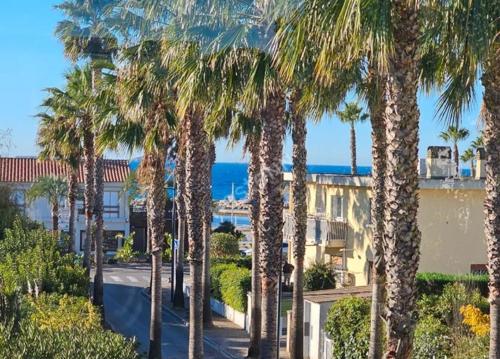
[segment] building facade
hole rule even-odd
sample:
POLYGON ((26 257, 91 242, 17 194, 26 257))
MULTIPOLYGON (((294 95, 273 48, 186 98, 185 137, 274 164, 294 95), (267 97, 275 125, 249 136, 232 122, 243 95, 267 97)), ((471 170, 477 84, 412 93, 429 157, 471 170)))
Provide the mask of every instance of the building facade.
MULTIPOLYGON (((449 147, 429 147, 427 158, 419 165, 420 179, 418 222, 422 235, 419 271, 463 274, 483 271, 487 262, 484 229, 483 201, 485 196, 484 183, 484 154, 478 153, 475 178, 469 177, 455 177, 449 147)), ((372 247, 373 227, 371 217, 372 194, 371 187, 371 176, 351 176, 327 174, 309 174, 307 181, 307 202, 308 211, 305 266, 309 266, 315 262, 328 263, 335 269, 343 286, 361 286, 369 284, 371 279, 373 254, 372 247)), ((285 214, 284 236, 287 240, 291 241, 293 220, 290 214, 293 209, 292 202, 285 214)), ((290 182, 292 178, 291 173, 285 173, 285 181, 290 182)), ((293 263, 290 250, 289 261, 293 263)))
MULTIPOLYGON (((49 176, 67 178, 70 169, 56 161, 41 161, 33 157, 19 158, 12 158, 0 157, 0 185, 6 185, 11 188, 14 201, 22 212, 31 219, 41 223, 47 228, 51 228, 52 222, 50 205, 46 198, 40 198, 29 204, 26 200, 26 192, 40 177, 49 176)), ((129 197, 124 185, 130 173, 128 161, 123 160, 104 160, 104 240, 103 245, 105 252, 114 252, 124 244, 120 238, 129 235, 130 230, 129 197)), ((79 193, 76 205, 77 217, 76 215, 74 248, 77 253, 83 252, 85 236, 85 225, 83 191, 84 186, 83 165, 79 168, 78 181, 79 193)), ((59 219, 59 229, 67 232, 69 228, 69 210, 67 199, 61 199, 59 219)))

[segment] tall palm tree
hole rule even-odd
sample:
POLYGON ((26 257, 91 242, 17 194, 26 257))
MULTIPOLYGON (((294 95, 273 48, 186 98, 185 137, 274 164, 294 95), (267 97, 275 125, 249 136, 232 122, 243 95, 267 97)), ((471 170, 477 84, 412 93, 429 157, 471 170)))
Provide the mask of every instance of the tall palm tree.
POLYGON ((355 124, 366 121, 368 119, 368 115, 366 113, 362 113, 362 109, 357 102, 351 102, 345 104, 345 108, 336 112, 341 122, 346 123, 350 125, 350 137, 351 159, 351 175, 357 175, 357 158, 356 141, 356 137, 355 124))
MULTIPOLYGON (((92 106, 93 102, 91 72, 88 67, 81 68, 75 67, 71 72, 66 75, 66 86, 63 90, 56 88, 51 88, 47 89, 49 96, 44 103, 44 107, 50 107, 56 113, 63 117, 67 121, 67 126, 73 130, 64 134, 65 136, 75 133, 81 141, 83 150, 82 155, 84 159, 84 173, 85 187, 84 191, 85 205, 86 231, 86 238, 84 244, 84 251, 83 264, 86 269, 88 274, 90 274, 90 252, 94 196, 94 137, 91 118, 94 111, 92 106)), ((74 138, 67 137, 67 141, 72 141, 74 138)))
POLYGON ((40 198, 46 198, 50 204, 52 219, 52 229, 55 235, 57 235, 59 228, 59 215, 60 203, 67 195, 68 190, 67 183, 64 179, 56 177, 47 176, 45 177, 40 177, 29 189, 26 193, 26 199, 30 202, 40 198))
POLYGON ((203 240, 204 244, 203 277, 202 281, 203 293, 203 324, 205 329, 213 326, 211 303, 210 301, 211 295, 210 268, 210 239, 212 231, 212 178, 211 174, 216 155, 215 150, 215 146, 212 139, 207 137, 207 142, 205 146, 205 155, 204 170, 205 174, 204 179, 204 195, 203 199, 204 205, 203 212, 203 240))
POLYGON ((118 72, 118 76, 116 93, 120 115, 124 117, 125 122, 142 125, 143 130, 139 137, 135 136, 129 139, 129 144, 135 143, 141 138, 144 155, 140 169, 142 181, 147 186, 147 206, 151 237, 152 269, 150 338, 149 359, 157 359, 162 357, 161 339, 162 335, 162 315, 161 304, 162 295, 161 280, 162 254, 164 250, 166 194, 164 189, 165 171, 166 160, 172 136, 172 130, 176 124, 175 102, 171 84, 168 80, 168 72, 161 62, 161 44, 157 41, 143 41, 137 45, 126 48, 122 51, 122 62, 124 66, 118 72))
POLYGON ((464 128, 460 128, 453 126, 449 126, 447 130, 440 133, 440 138, 447 142, 451 142, 453 145, 453 154, 455 165, 455 175, 459 177, 459 166, 460 156, 458 146, 458 142, 465 140, 469 135, 469 131, 464 128))
POLYGON ((475 169, 474 162, 475 156, 474 152, 472 148, 469 148, 463 152, 460 158, 462 162, 467 163, 465 162, 469 162, 470 164, 471 177, 475 178, 475 169))
POLYGON ((439 67, 443 75, 440 79, 445 87, 441 97, 440 110, 441 114, 451 120, 454 126, 459 127, 462 113, 474 99, 475 87, 479 74, 484 89, 482 119, 484 124, 483 137, 486 153, 486 178, 485 185, 486 195, 484 204, 485 212, 485 234, 487 242, 488 255, 490 318, 490 358, 500 357, 500 268, 498 255, 500 248, 500 198, 498 191, 500 184, 500 66, 497 59, 500 53, 500 40, 498 35, 500 30, 500 9, 496 2, 455 0, 441 3, 434 15, 427 17, 426 28, 431 35, 432 45, 436 50, 439 67))

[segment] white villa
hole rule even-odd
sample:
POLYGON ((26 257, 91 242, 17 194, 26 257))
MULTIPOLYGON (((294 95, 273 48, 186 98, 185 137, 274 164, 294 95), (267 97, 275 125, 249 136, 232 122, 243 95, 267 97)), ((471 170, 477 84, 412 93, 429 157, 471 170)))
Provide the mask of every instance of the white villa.
MULTIPOLYGON (((44 224, 46 228, 50 228, 52 223, 50 207, 47 199, 41 198, 28 205, 24 194, 39 177, 48 176, 67 177, 69 171, 67 167, 56 161, 42 161, 32 157, 18 157, 14 158, 0 157, 0 185, 7 185, 12 189, 15 203, 29 218, 44 224)), ((125 182, 130 172, 127 160, 104 160, 104 167, 104 251, 115 252, 123 244, 116 240, 116 235, 120 234, 126 236, 130 233, 128 194, 124 188, 125 182)), ((77 210, 78 214, 76 218, 74 249, 79 254, 83 251, 85 235, 85 221, 83 210, 83 195, 77 199, 77 210)), ((61 230, 68 231, 69 208, 65 199, 61 204, 59 223, 61 230)), ((81 166, 78 177, 79 189, 83 194, 83 166, 81 166)))

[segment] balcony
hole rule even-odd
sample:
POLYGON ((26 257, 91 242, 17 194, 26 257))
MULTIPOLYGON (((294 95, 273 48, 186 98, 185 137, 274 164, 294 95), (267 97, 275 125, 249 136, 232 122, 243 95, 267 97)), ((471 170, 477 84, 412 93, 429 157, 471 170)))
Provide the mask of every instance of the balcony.
MULTIPOLYGON (((306 243, 309 245, 320 245, 331 248, 345 248, 348 231, 348 226, 347 222, 338 220, 333 220, 320 217, 311 217, 307 219, 306 243)), ((286 239, 291 241, 293 238, 293 217, 289 214, 284 217, 284 235, 286 239)))

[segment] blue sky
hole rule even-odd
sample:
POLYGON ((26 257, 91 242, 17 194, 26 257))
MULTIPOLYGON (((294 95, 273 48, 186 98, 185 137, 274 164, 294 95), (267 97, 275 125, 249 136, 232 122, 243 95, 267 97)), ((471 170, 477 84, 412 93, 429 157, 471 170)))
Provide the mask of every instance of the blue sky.
MULTIPOLYGON (((62 46, 53 34, 54 28, 61 16, 53 7, 59 1, 51 0, 2 0, 0 7, 0 42, 2 50, 0 60, 0 131, 8 129, 12 131, 12 146, 6 154, 14 156, 35 155, 39 152, 35 144, 37 121, 34 115, 40 111, 39 105, 44 97, 43 88, 64 85, 63 75, 72 65, 64 58, 62 46)), ((308 162, 312 164, 349 164, 349 126, 342 124, 335 118, 326 117, 319 123, 308 123, 308 162)), ((434 117, 437 94, 418 96, 421 115, 420 136, 420 156, 424 157, 427 146, 442 144, 438 136, 445 126, 434 117)), ((370 126, 368 122, 357 126, 358 142, 358 162, 361 166, 370 164, 370 126)), ((469 139, 460 145, 461 150, 465 149, 477 135, 476 121, 479 111, 480 97, 463 118, 463 126, 472 131, 469 139)), ((229 151, 223 141, 217 144, 217 160, 223 162, 240 162, 245 160, 241 154, 241 146, 229 151)), ((291 163, 291 140, 286 138, 284 162, 291 163)), ((123 153, 112 153, 110 157, 129 157, 123 153)))

